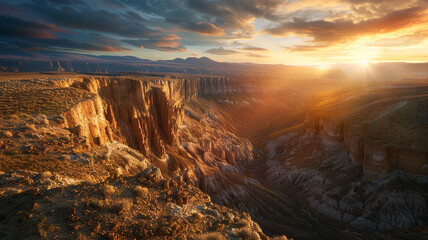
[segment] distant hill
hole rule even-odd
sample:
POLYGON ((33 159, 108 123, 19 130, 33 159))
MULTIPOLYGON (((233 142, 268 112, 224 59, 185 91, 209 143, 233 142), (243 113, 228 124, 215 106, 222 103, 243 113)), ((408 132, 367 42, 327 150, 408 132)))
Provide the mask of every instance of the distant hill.
POLYGON ((329 78, 339 80, 347 79, 347 76, 341 71, 336 69, 332 69, 320 74, 314 68, 268 64, 238 63, 232 63, 218 62, 206 57, 197 58, 191 57, 185 59, 181 58, 177 58, 173 60, 164 60, 154 61, 131 56, 109 56, 105 55, 99 56, 83 54, 77 54, 53 52, 35 52, 31 53, 25 52, 20 53, 12 52, 10 53, 0 53, 0 72, 26 72, 51 71, 93 73, 143 72, 167 72, 197 74, 209 74, 233 76, 245 76, 245 79, 266 79, 275 80, 312 78, 310 79, 329 78))

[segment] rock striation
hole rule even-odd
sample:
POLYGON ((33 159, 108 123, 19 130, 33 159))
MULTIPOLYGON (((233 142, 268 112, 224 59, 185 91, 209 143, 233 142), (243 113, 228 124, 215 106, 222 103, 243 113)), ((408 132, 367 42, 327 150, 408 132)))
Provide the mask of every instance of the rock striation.
POLYGON ((182 123, 184 115, 183 100, 189 100, 197 96, 207 94, 215 94, 234 91, 228 87, 228 78, 209 78, 172 80, 142 81, 134 79, 92 78, 86 78, 72 84, 71 87, 80 88, 95 94, 96 98, 81 102, 68 111, 62 114, 65 120, 65 127, 72 128, 80 127, 79 134, 88 137, 90 146, 101 145, 114 140, 128 145, 146 154, 154 153, 159 158, 165 158, 165 144, 177 145, 177 136, 178 126, 182 123))

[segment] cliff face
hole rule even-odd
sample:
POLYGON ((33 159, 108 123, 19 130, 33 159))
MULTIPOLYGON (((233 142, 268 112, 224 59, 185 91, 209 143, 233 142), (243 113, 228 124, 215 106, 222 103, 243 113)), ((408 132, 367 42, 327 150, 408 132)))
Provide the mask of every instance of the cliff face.
POLYGON ((76 134, 87 137, 89 146, 101 145, 114 140, 125 144, 145 154, 153 153, 160 158, 164 157, 165 153, 164 143, 173 144, 178 125, 182 120, 182 102, 174 98, 173 94, 167 86, 153 86, 151 83, 128 79, 118 80, 106 78, 87 78, 80 82, 76 82, 71 86, 83 89, 96 94, 95 98, 78 104, 69 111, 63 114, 66 127, 75 130, 76 134))
MULTIPOLYGON (((160 160, 161 167, 171 174, 184 177, 186 181, 202 188, 209 192, 216 192, 220 187, 210 180, 218 171, 235 172, 242 172, 248 162, 252 160, 252 146, 248 141, 238 137, 223 127, 227 125, 216 114, 214 109, 210 109, 209 104, 201 105, 202 99, 196 100, 197 96, 204 96, 242 91, 239 87, 231 85, 228 78, 212 78, 203 77, 194 79, 185 79, 142 81, 137 79, 89 78, 78 80, 71 84, 72 87, 83 89, 95 94, 96 98, 81 102, 68 111, 62 114, 65 120, 64 126, 78 136, 87 137, 89 148, 115 141, 125 144, 139 151, 148 157, 160 160), (185 100, 189 104, 193 104, 192 108, 185 108, 185 100)), ((217 177, 226 178, 224 174, 220 173, 217 177)))
POLYGON ((346 122, 346 120, 340 120, 332 118, 328 118, 319 116, 315 113, 307 115, 305 122, 306 127, 308 132, 316 133, 325 138, 326 140, 336 142, 344 142, 350 159, 355 163, 362 165, 364 175, 368 177, 383 178, 387 172, 393 169, 403 170, 407 172, 418 174, 428 174, 426 166, 428 161, 428 153, 407 147, 393 145, 385 143, 379 143, 370 140, 359 132, 352 124, 352 122, 346 122))

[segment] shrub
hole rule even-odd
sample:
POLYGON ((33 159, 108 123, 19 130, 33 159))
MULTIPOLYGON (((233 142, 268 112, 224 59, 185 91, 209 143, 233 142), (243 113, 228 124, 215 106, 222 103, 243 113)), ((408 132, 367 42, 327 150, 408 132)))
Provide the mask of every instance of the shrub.
POLYGON ((145 196, 149 194, 149 190, 145 187, 137 186, 133 189, 133 191, 137 196, 141 196, 139 197, 145 196))
POLYGON ((13 137, 13 133, 9 131, 4 131, 3 134, 5 137, 9 138, 13 137))
POLYGON ((41 177, 44 178, 48 178, 52 177, 52 173, 49 171, 45 171, 41 173, 41 177))
POLYGON ((108 207, 110 210, 119 214, 124 214, 130 212, 130 211, 132 207, 132 202, 131 202, 127 199, 116 199, 118 200, 114 200, 108 201, 108 207))
POLYGON ((116 193, 116 190, 114 186, 109 185, 105 185, 103 188, 103 192, 105 196, 109 196, 112 195, 116 193))
POLYGON ((100 202, 100 201, 93 199, 89 201, 89 206, 97 208, 100 208, 101 207, 100 202))

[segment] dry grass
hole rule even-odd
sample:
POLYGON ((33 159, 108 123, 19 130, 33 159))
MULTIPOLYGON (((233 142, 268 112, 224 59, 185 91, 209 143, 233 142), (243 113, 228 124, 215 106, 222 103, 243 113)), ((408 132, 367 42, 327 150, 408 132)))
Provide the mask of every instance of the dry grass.
POLYGON ((12 117, 12 116, 21 117, 36 114, 57 115, 69 109, 80 102, 94 97, 94 95, 83 90, 72 88, 62 88, 55 86, 53 82, 49 81, 29 80, 8 80, 0 82, 0 115, 12 117))

